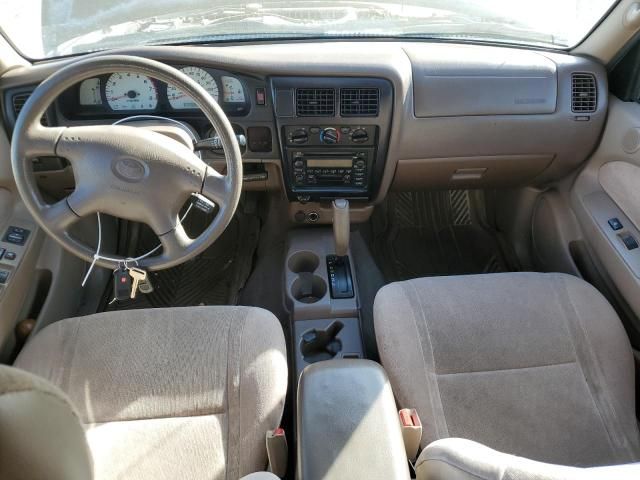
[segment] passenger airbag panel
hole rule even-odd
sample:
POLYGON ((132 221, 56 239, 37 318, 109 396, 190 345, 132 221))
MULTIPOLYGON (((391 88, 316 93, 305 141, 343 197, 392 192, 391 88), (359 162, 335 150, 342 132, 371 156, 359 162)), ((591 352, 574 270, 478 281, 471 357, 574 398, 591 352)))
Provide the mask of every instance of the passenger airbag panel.
POLYGON ((485 49, 479 58, 477 47, 461 46, 443 49, 437 47, 426 49, 407 47, 406 51, 412 62, 414 82, 414 111, 417 118, 451 116, 535 114, 550 114, 556 110, 557 92, 556 64, 538 53, 503 48, 485 49))

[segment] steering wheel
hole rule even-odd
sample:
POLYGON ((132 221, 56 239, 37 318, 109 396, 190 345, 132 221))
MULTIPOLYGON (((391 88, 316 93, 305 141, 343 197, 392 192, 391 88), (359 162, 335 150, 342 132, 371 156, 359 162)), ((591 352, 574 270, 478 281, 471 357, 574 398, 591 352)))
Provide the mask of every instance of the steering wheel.
MULTIPOLYGON (((159 270, 180 264, 202 252, 218 238, 229 224, 238 205, 242 184, 242 161, 240 149, 232 126, 221 108, 205 89, 177 69, 153 60, 125 55, 108 55, 85 59, 66 66, 49 77, 36 88, 20 112, 12 136, 11 161, 17 188, 28 209, 40 227, 71 253, 89 262, 94 261, 95 249, 69 235, 69 228, 81 218, 98 213, 104 213, 129 220, 146 223, 160 239, 163 253, 141 259, 138 264, 142 269, 159 270), (113 72, 141 73, 177 87, 190 96, 211 123, 220 138, 226 159, 226 175, 222 175, 205 163, 186 146, 162 134, 130 126, 108 125, 69 127, 44 127, 40 120, 50 104, 67 89, 85 79, 113 72), (70 195, 54 204, 47 204, 39 193, 32 170, 32 159, 41 156, 56 156, 66 158, 72 166, 76 184, 75 189, 70 195), (202 234, 194 239, 189 238, 180 222, 179 215, 181 208, 193 193, 200 193, 219 206, 218 214, 202 234)), ((115 268, 128 259, 115 256, 106 259, 98 257, 96 264, 108 268, 115 268)))

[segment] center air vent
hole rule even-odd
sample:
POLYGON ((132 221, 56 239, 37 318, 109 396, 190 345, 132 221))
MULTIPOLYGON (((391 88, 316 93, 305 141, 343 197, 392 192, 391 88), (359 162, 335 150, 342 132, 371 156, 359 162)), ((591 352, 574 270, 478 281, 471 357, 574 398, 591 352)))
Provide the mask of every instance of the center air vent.
MULTIPOLYGON (((12 102, 14 117, 17 120, 19 114, 30 96, 32 92, 23 92, 21 93, 17 93, 12 96, 12 102)), ((41 123, 46 126, 48 124, 46 116, 44 114, 41 120, 41 123)))
POLYGON ((377 88, 342 88, 340 91, 340 110, 342 116, 377 116, 379 104, 379 92, 377 88))
POLYGON ((335 116, 335 90, 330 88, 298 88, 296 91, 296 106, 297 116, 304 117, 331 116, 335 116))
POLYGON ((595 76, 589 73, 574 73, 572 76, 572 105, 571 103, 572 112, 577 113, 592 113, 596 111, 597 101, 597 90, 595 76))

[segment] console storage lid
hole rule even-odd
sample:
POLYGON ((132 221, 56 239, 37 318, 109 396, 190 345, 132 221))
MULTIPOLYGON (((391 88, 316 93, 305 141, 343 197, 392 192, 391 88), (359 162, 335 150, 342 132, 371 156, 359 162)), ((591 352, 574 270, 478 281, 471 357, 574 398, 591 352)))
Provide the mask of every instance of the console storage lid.
POLYGON ((409 479, 410 475, 396 406, 388 378, 380 365, 369 360, 348 360, 343 359, 318 362, 305 368, 300 378, 297 401, 297 429, 298 433, 297 476, 299 480, 327 480, 364 478, 371 480, 409 479))

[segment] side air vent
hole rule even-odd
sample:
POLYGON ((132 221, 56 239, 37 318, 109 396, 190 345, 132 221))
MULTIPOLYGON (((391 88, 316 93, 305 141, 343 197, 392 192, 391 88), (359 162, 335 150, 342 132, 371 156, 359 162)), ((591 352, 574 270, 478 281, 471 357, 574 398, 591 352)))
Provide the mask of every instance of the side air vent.
POLYGON ((597 89, 595 75, 588 73, 573 73, 572 76, 572 105, 571 103, 572 112, 577 113, 592 113, 596 111, 597 101, 597 89))
POLYGON ((335 90, 331 88, 300 88, 296 90, 296 108, 297 116, 304 117, 335 116, 335 90))
MULTIPOLYGON (((21 93, 17 93, 12 96, 13 111, 16 119, 30 96, 32 92, 23 92, 21 93)), ((47 119, 46 114, 41 118, 41 123, 46 126, 48 123, 47 119)))
POLYGON ((376 88, 342 88, 340 91, 340 111, 342 116, 377 116, 379 105, 379 90, 376 88))

